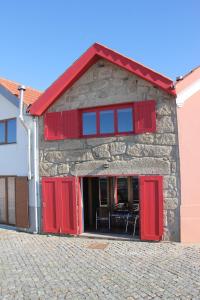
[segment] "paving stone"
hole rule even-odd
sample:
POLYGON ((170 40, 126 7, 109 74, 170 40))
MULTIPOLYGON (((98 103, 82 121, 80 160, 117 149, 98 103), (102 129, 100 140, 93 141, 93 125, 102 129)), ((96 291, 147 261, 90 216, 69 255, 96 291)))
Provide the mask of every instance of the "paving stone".
POLYGON ((200 299, 200 245, 187 245, 167 242, 153 243, 128 241, 92 240, 84 238, 35 235, 0 229, 0 299, 85 299, 120 299, 196 299, 200 299), (103 249, 90 249, 91 244, 107 244, 103 249))

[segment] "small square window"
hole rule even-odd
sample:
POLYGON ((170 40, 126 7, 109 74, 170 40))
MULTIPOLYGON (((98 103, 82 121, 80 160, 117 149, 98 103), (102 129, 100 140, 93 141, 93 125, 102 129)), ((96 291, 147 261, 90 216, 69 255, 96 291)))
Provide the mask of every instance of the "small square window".
POLYGON ((104 110, 106 111, 101 111, 100 114, 100 134, 113 133, 114 133, 114 111, 112 110, 104 110))
POLYGON ((83 126, 83 135, 93 135, 97 134, 96 121, 96 112, 85 112, 85 114, 84 112, 82 116, 83 126))
POLYGON ((16 141, 16 119, 10 119, 12 120, 8 120, 7 123, 7 143, 15 143, 16 141))
POLYGON ((118 122, 118 131, 119 133, 132 132, 133 130, 133 112, 132 108, 127 108, 123 109, 119 109, 117 110, 118 122))
POLYGON ((4 122, 0 122, 0 143, 5 143, 6 141, 6 129, 5 131, 6 126, 5 128, 6 123, 4 122))

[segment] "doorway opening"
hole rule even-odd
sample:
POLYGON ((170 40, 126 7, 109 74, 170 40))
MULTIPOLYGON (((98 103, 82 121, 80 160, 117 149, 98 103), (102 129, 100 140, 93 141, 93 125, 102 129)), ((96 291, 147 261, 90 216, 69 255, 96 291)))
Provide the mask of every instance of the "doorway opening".
POLYGON ((140 232, 139 217, 140 210, 139 205, 139 178, 136 176, 110 176, 106 177, 100 176, 102 177, 84 177, 82 182, 83 204, 83 224, 84 232, 88 232, 106 234, 116 234, 138 237, 140 232))

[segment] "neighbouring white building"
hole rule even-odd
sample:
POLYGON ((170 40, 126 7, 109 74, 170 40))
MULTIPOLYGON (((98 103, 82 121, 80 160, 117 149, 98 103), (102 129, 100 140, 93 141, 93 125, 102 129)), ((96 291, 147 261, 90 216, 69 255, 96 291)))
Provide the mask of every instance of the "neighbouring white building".
POLYGON ((38 195, 37 164, 37 119, 27 114, 26 111, 27 107, 35 101, 39 97, 41 93, 31 88, 27 88, 26 91, 22 90, 22 97, 24 93, 24 103, 22 103, 22 108, 20 111, 20 91, 18 90, 19 84, 3 78, 0 78, 0 225, 10 225, 31 232, 38 232, 38 227, 37 214, 38 206, 37 193, 38 195))

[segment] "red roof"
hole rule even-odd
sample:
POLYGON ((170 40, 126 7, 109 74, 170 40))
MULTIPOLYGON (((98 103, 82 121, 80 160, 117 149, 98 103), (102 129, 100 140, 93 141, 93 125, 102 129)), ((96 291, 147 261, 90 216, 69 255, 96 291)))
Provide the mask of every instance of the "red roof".
POLYGON ((99 59, 102 58, 140 77, 156 86, 170 94, 175 95, 175 91, 172 87, 173 81, 170 79, 150 69, 139 63, 116 52, 102 45, 95 43, 77 60, 48 88, 30 108, 30 113, 34 115, 42 115, 57 99, 60 95, 72 86, 74 82, 78 80, 89 68, 92 65, 99 59))
MULTIPOLYGON (((42 92, 39 91, 30 87, 26 87, 26 91, 24 93, 24 102, 28 105, 29 105, 35 102, 42 93, 42 92)), ((19 93, 18 88, 21 84, 4 78, 0 78, 0 85, 1 85, 11 92, 14 95, 18 97, 19 97, 19 93)))

